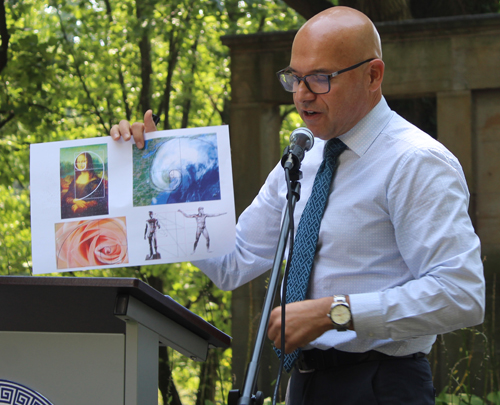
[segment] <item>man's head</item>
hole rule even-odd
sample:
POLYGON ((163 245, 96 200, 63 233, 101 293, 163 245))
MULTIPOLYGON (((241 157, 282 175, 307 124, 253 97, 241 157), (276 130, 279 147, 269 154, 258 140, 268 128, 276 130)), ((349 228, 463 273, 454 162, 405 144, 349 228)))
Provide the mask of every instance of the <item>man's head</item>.
POLYGON ((153 212, 151 211, 149 211, 149 215, 151 219, 153 216, 153 212))
POLYGON ((327 140, 338 136, 348 131, 368 113, 381 99, 381 86, 384 70, 380 40, 379 36, 372 22, 363 13, 350 8, 337 6, 328 9, 318 14, 306 22, 298 32, 293 43, 291 60, 289 68, 296 76, 301 77, 317 73, 328 74, 342 70, 372 58, 372 60, 330 79, 330 91, 325 94, 315 94, 309 90, 303 81, 300 82, 294 95, 294 102, 297 110, 307 126, 317 137, 327 140))
POLYGON ((203 207, 199 207, 198 209, 198 213, 201 214, 205 213, 204 212, 204 208, 203 207))

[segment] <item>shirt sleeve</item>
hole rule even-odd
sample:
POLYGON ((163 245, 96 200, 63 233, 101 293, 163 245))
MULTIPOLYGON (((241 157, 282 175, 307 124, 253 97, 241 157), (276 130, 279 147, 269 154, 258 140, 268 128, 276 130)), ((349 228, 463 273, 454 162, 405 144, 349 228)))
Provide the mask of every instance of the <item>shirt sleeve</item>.
POLYGON ((469 195, 462 170, 455 158, 445 150, 431 149, 414 151, 401 161, 390 182, 387 192, 388 207, 399 250, 411 273, 412 279, 404 284, 378 292, 351 295, 350 300, 355 330, 359 338, 371 338, 400 340, 419 336, 439 334, 481 323, 484 318, 485 296, 485 286, 479 239, 475 233, 468 212, 469 195))
POLYGON ((279 189, 283 182, 279 180, 284 176, 282 166, 278 164, 270 174, 257 196, 249 207, 240 215, 236 228, 236 243, 235 250, 230 254, 220 257, 191 262, 202 271, 220 288, 224 290, 232 290, 259 276, 271 268, 276 251, 281 225, 282 212, 284 201, 279 189))

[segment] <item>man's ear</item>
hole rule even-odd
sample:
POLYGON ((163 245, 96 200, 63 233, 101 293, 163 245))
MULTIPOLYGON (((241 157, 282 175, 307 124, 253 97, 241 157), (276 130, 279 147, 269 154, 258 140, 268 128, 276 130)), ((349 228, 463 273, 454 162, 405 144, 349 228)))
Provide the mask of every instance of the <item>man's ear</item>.
POLYGON ((376 59, 372 61, 371 60, 369 70, 370 80, 369 87, 370 91, 375 91, 379 90, 382 84, 384 74, 385 66, 384 62, 380 59, 376 59))

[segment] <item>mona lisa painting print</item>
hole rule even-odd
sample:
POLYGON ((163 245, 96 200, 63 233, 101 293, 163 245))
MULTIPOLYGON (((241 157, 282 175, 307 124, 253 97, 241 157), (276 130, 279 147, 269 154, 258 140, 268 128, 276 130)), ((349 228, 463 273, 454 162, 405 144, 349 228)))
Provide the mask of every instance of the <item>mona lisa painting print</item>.
POLYGON ((61 219, 83 217, 101 215, 107 215, 109 211, 108 206, 107 163, 107 144, 74 147, 60 149, 61 204, 61 219))

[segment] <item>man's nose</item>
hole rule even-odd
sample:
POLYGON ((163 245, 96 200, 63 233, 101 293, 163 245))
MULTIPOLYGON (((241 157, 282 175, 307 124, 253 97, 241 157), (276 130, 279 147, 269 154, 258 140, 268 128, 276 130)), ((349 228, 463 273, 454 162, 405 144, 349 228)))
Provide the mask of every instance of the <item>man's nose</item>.
POLYGON ((310 101, 316 97, 316 96, 317 95, 310 91, 306 84, 304 80, 301 80, 298 84, 296 92, 294 94, 296 100, 300 102, 309 101, 310 101))

